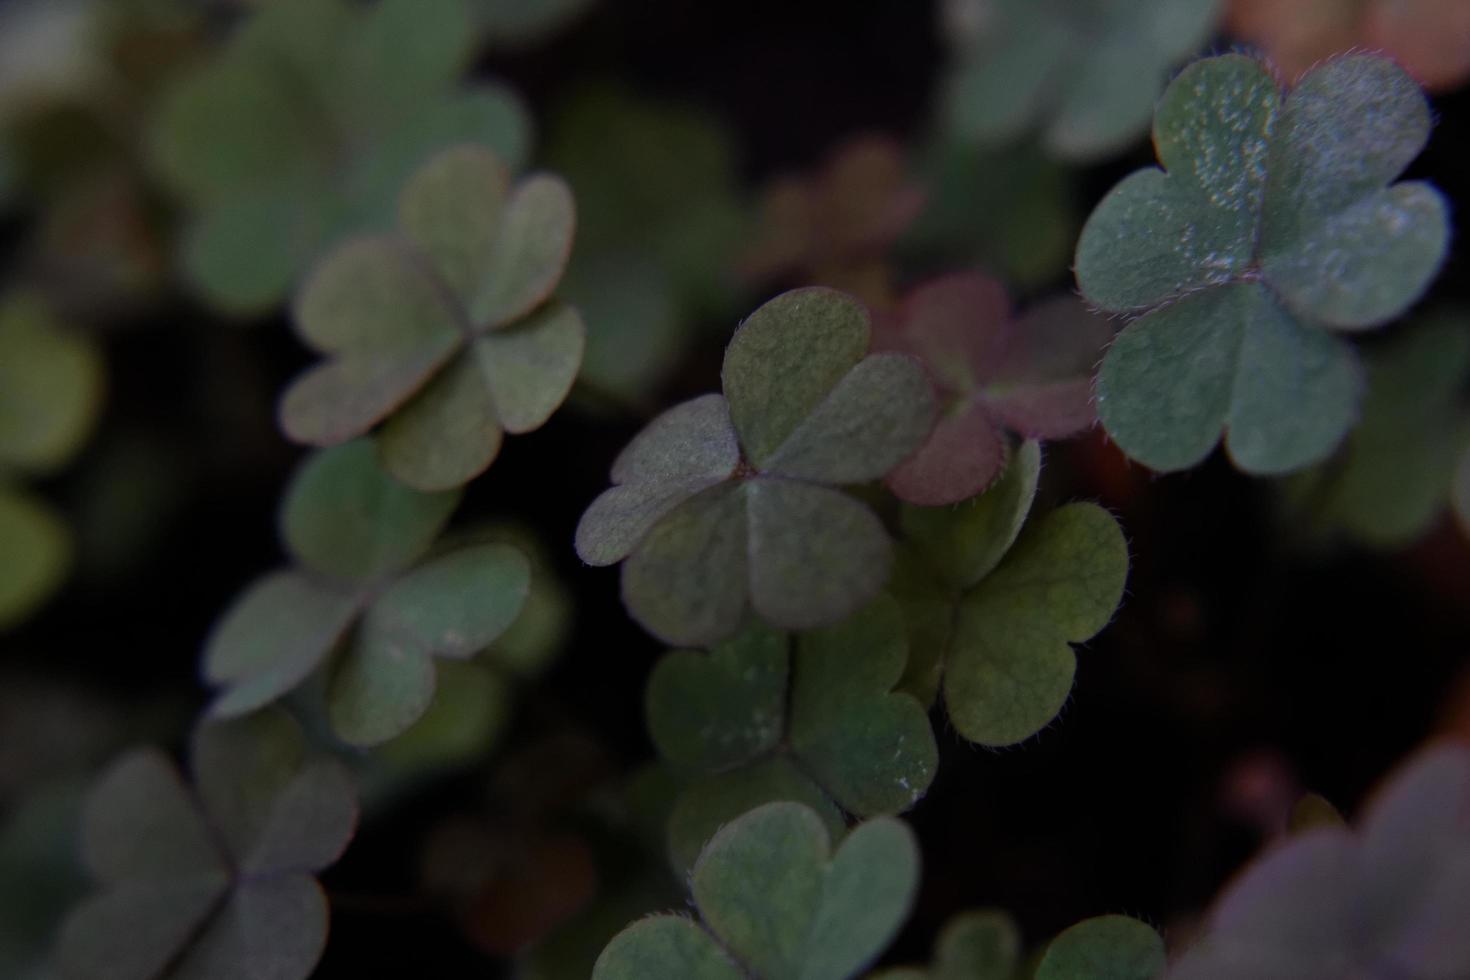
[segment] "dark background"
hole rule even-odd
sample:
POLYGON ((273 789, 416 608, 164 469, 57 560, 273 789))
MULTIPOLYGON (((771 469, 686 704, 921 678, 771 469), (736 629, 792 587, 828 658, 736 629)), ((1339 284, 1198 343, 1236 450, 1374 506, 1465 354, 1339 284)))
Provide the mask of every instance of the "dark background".
MULTIPOLYGON (((921 900, 891 959, 922 960, 944 919, 969 906, 998 905, 1014 912, 1031 944, 1086 916, 1122 911, 1179 930, 1264 839, 1238 803, 1254 785, 1267 797, 1301 787, 1318 791, 1350 813, 1381 774, 1448 719, 1456 683, 1461 713, 1470 709, 1465 669, 1470 643, 1470 550, 1446 519, 1425 542, 1397 556, 1304 545, 1283 524, 1271 486, 1238 475, 1218 456, 1194 472, 1159 479, 1127 463, 1098 436, 1049 451, 1050 499, 1100 499, 1119 515, 1134 552, 1127 599, 1114 625, 1081 650, 1074 697, 1052 727, 1007 752, 981 751, 952 734, 935 713, 943 760, 931 793, 910 815, 926 855, 921 900)), ((243 584, 281 559, 274 528, 276 499, 299 453, 273 431, 274 397, 309 360, 281 320, 248 327, 221 325, 179 296, 162 317, 116 329, 107 339, 111 388, 103 429, 73 474, 122 441, 143 437, 182 489, 153 519, 152 544, 124 579, 84 576, 7 643, 12 659, 113 694, 144 700, 170 688, 197 703, 196 655, 213 619, 243 584)), ((924 132, 944 54, 928 3, 882 2, 622 0, 605 4, 567 33, 529 52, 488 58, 483 70, 507 77, 539 110, 580 79, 617 76, 645 94, 693 101, 728 121, 740 139, 743 174, 753 185, 778 172, 809 169, 846 136, 873 129, 915 140, 924 132)), ((598 772, 614 777, 651 756, 641 719, 642 682, 661 648, 628 620, 618 603, 616 571, 580 567, 570 545, 577 517, 605 483, 610 460, 646 420, 562 411, 539 433, 510 440, 490 475, 471 487, 460 517, 513 515, 538 530, 575 598, 577 621, 567 652, 529 697, 506 743, 512 753, 572 723, 604 754, 598 772)), ((346 897, 334 910, 334 939, 319 975, 493 975, 493 964, 434 909, 397 898, 413 890, 418 842, 442 813, 481 798, 485 772, 441 784, 369 825, 325 884, 346 897)), ((1439 127, 1412 175, 1434 179, 1460 211, 1469 194, 1470 106, 1464 94, 1436 100, 1439 127)), ((716 387, 718 342, 690 356, 662 403, 716 387)), ((1116 179, 1153 157, 1146 145, 1079 178, 1089 208, 1116 179)), ((1458 247, 1428 302, 1463 302, 1465 255, 1458 247)), ((45 486, 63 501, 81 498, 83 476, 66 476, 45 486)), ((0 238, 11 243, 25 230, 12 223, 0 238)))

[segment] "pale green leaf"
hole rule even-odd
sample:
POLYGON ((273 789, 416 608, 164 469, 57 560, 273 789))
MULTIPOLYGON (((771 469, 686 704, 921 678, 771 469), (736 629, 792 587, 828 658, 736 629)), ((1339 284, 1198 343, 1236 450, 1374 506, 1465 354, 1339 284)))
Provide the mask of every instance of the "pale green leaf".
POLYGON ((558 177, 537 173, 516 185, 504 206, 493 247, 487 252, 487 261, 472 300, 467 304, 470 322, 482 329, 504 326, 530 312, 551 294, 565 269, 570 254, 575 218, 571 189, 558 177))
POLYGON ((743 980, 748 975, 729 959, 709 933, 690 920, 672 915, 659 915, 644 919, 629 926, 612 939, 597 960, 592 972, 592 980, 644 980, 655 977, 677 977, 683 980, 743 980))
POLYGON ((71 534, 60 516, 48 504, 26 491, 0 482, 0 549, 7 557, 0 565, 0 631, 17 625, 49 598, 61 584, 71 564, 73 548, 71 534))
POLYGON ((1164 941, 1153 928, 1142 922, 1122 915, 1109 915, 1086 920, 1071 927, 1051 941, 1037 969, 1036 980, 1155 980, 1162 975, 1165 964, 1164 941))
POLYGON ((55 319, 38 295, 14 294, 0 303, 0 467, 45 473, 55 470, 75 455, 94 427, 101 404, 104 381, 104 367, 100 351, 88 336, 67 330, 55 319))

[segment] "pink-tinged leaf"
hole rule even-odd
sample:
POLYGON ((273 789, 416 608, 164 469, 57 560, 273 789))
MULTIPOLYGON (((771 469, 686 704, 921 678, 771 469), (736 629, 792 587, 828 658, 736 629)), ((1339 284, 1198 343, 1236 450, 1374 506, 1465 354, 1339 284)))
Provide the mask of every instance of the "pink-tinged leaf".
POLYGON ((1090 427, 1097 419, 1091 395, 1091 372, 1112 332, 1106 320, 1087 311, 1077 299, 1066 297, 1043 303, 1020 319, 1011 318, 1004 288, 978 272, 943 277, 916 289, 876 331, 878 346, 911 352, 921 358, 948 404, 947 412, 924 447, 888 480, 889 489, 906 501, 928 507, 955 503, 980 493, 999 473, 1009 449, 1008 431, 1026 438, 1057 439, 1074 435, 1090 427))
POLYGON ((941 506, 971 497, 990 485, 1003 469, 1009 452, 1004 433, 978 402, 971 402, 961 410, 952 412, 941 418, 925 445, 889 475, 886 482, 894 494, 905 501, 920 506, 941 506))

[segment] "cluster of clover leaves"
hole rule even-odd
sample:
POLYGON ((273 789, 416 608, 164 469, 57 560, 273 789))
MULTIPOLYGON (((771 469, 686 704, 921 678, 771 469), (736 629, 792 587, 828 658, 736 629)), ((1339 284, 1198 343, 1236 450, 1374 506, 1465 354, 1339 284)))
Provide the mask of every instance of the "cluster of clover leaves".
POLYGON ((395 197, 404 179, 435 149, 460 142, 485 145, 518 167, 530 149, 530 121, 518 98, 499 84, 458 85, 473 53, 470 12, 463 0, 386 0, 367 6, 340 0, 295 0, 264 5, 234 34, 225 50, 173 84, 165 95, 149 137, 149 154, 158 177, 193 214, 181 249, 185 273, 206 301, 227 312, 258 313, 275 308, 324 247, 346 235, 390 228, 395 197))
MULTIPOLYGON (((1132 176, 1102 202, 1082 235, 1076 272, 1087 301, 1136 318, 1107 349, 1091 400, 1088 371, 1109 338, 1107 324, 1070 301, 1041 305, 1014 319, 997 285, 970 275, 924 285, 875 325, 859 300, 826 287, 798 289, 769 300, 738 327, 723 357, 722 390, 669 408, 631 442, 577 528, 575 549, 589 565, 618 564, 629 614, 674 650, 655 667, 646 690, 649 732, 681 788, 667 824, 668 860, 687 877, 699 918, 655 915, 618 933, 597 961, 593 976, 848 980, 866 971, 904 922, 919 884, 917 842, 897 817, 930 787, 939 755, 928 711, 939 699, 955 732, 981 746, 1014 745, 1050 724, 1071 692, 1076 653, 1116 612, 1129 568, 1126 541, 1114 518, 1093 503, 1068 503, 1033 517, 1044 440, 1102 423, 1128 454, 1159 470, 1195 465, 1226 431, 1231 456, 1244 470, 1276 474, 1323 461, 1352 426, 1362 388, 1354 352, 1329 332, 1378 325, 1405 311, 1436 272, 1449 235, 1442 199, 1422 184, 1387 185, 1423 146, 1429 115, 1418 87, 1385 60, 1354 56, 1323 64, 1286 97, 1256 61, 1229 55, 1196 63, 1169 87, 1154 119, 1162 170, 1132 176)), ((272 3, 237 36, 226 56, 177 91, 154 149, 198 212, 185 252, 200 283, 237 309, 280 298, 324 243, 357 231, 317 263, 294 303, 298 333, 325 357, 283 395, 279 420, 290 438, 317 447, 292 478, 279 517, 289 564, 245 589, 207 640, 203 675, 219 692, 194 740, 192 789, 154 752, 126 756, 96 786, 85 815, 84 850, 99 891, 75 910, 62 937, 65 976, 304 978, 325 941, 326 904, 312 876, 338 857, 356 823, 353 783, 337 761, 316 759, 278 701, 320 706, 332 735, 351 746, 380 746, 407 734, 434 704, 437 665, 490 657, 528 605, 532 571, 524 550, 500 540, 440 538, 465 485, 491 465, 505 434, 537 429, 569 394, 586 343, 580 314, 553 296, 567 264, 575 218, 570 192, 555 176, 511 177, 520 152, 519 115, 501 95, 452 88, 464 54, 444 3, 272 3), (249 124, 268 105, 273 126, 249 124)), ((1369 812, 1360 841, 1339 828, 1305 835, 1259 865, 1217 908, 1206 941, 1180 965, 1203 979, 1262 962, 1284 976, 1340 976, 1382 961, 1454 976, 1470 955, 1441 913, 1466 892, 1465 753, 1445 750, 1414 767, 1369 812), (1274 928, 1281 921, 1322 924, 1345 959, 1299 969, 1314 937, 1274 928), (1364 940, 1350 928, 1385 909, 1384 928, 1364 940)), ((1110 915, 1066 930, 1037 955, 1037 980, 1154 978, 1165 968, 1163 941, 1146 924, 1110 915)), ((1013 926, 991 913, 967 916, 942 938, 931 968, 890 971, 887 978, 1017 975, 1020 943, 1013 926)), ((1092 66, 1070 41, 1047 54, 1033 101, 1056 98, 1060 115, 1093 113, 1073 96, 1132 97, 1087 82, 1092 66)), ((1170 61, 1185 7, 1142 2, 1117 6, 1170 61)), ((1390 352, 1374 390, 1401 386, 1390 352)), ((1469 462, 1460 464, 1458 500, 1470 493, 1469 462)), ((1097 44, 1099 59, 1139 57, 1097 44)))

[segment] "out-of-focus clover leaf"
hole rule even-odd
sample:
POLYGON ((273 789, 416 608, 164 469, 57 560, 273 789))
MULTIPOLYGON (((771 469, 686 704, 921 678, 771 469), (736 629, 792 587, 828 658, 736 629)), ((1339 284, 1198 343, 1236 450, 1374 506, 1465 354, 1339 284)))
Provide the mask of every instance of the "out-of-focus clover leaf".
POLYGON ((1447 741, 1425 749, 1402 765, 1371 799, 1355 830, 1328 825, 1293 836, 1267 851, 1238 876, 1214 902, 1202 938, 1169 972, 1170 980, 1236 980, 1244 976, 1266 980, 1339 980, 1344 977, 1458 977, 1470 974, 1470 933, 1465 928, 1465 909, 1470 906, 1470 746, 1447 741))
POLYGON ((163 99, 150 134, 151 156, 158 174, 193 212, 183 245, 183 263, 196 288, 209 302, 229 312, 257 313, 280 303, 304 269, 327 247, 346 236, 391 228, 394 202, 403 181, 436 151, 459 142, 487 145, 516 167, 528 151, 529 123, 519 100, 500 85, 454 86, 471 54, 472 33, 463 0, 382 0, 361 6, 340 0, 297 0, 261 5, 218 56, 176 82, 163 99))
POLYGON ((52 473, 73 457, 94 428, 103 400, 104 370, 101 352, 90 338, 70 331, 56 320, 40 297, 29 294, 12 294, 0 306, 0 470, 40 474, 52 473))
POLYGON ((354 832, 357 814, 352 782, 335 760, 309 757, 298 726, 285 714, 269 710, 241 720, 203 725, 194 733, 191 757, 193 788, 184 785, 172 763, 156 749, 134 750, 108 769, 93 788, 82 816, 82 852, 98 890, 73 909, 62 928, 56 955, 60 974, 76 980, 136 980, 260 976, 293 980, 308 977, 326 945, 328 903, 313 875, 337 860, 354 832))
POLYGON ((1109 311, 1142 314, 1119 335, 1103 362, 1097 384, 1098 412, 1109 434, 1128 455, 1156 470, 1181 470, 1202 461, 1226 431, 1225 443, 1236 467, 1253 474, 1282 474, 1322 460, 1338 445, 1356 418, 1361 384, 1355 352, 1337 333, 1376 327, 1400 315, 1425 291, 1445 256, 1449 235, 1447 206, 1437 191, 1420 181, 1390 184, 1423 148, 1431 126, 1428 105, 1416 82, 1387 59, 1357 55, 1332 60, 1307 74, 1285 98, 1267 69, 1250 57, 1227 55, 1196 62, 1172 83, 1157 107, 1153 135, 1163 169, 1139 170, 1113 189, 1090 217, 1077 248, 1077 280, 1086 299, 1109 311))
POLYGON ((239 717, 298 687, 346 639, 341 655, 332 662, 327 688, 327 713, 336 735, 353 744, 379 744, 404 732, 429 710, 436 688, 435 658, 468 661, 503 634, 523 608, 529 586, 529 565, 519 550, 505 544, 473 544, 424 559, 458 500, 457 492, 423 494, 396 483, 377 464, 371 444, 357 440, 312 456, 297 472, 283 502, 280 520, 283 538, 297 566, 272 572, 248 587, 218 622, 205 647, 203 669, 208 682, 224 689, 210 709, 218 717, 239 717))
POLYGON ((725 395, 705 395, 674 407, 654 420, 621 454, 612 466, 613 487, 594 500, 577 528, 577 553, 591 565, 622 562, 622 593, 630 612, 648 631, 675 645, 712 645, 736 633, 749 607, 777 628, 804 629, 834 624, 864 605, 884 586, 891 560, 891 544, 881 522, 864 504, 835 488, 881 479, 920 445, 932 427, 935 396, 916 360, 892 353, 869 354, 869 316, 858 301, 830 289, 815 287, 784 293, 759 308, 740 327, 726 350, 722 376, 725 395))
POLYGON ((863 135, 840 146, 811 177, 786 176, 773 181, 762 195, 761 216, 738 263, 743 277, 757 283, 802 281, 848 290, 874 306, 886 306, 892 294, 886 254, 922 212, 926 193, 912 175, 903 145, 884 135, 863 135))
POLYGON ((1368 546, 1387 549, 1404 547, 1423 534, 1442 513, 1450 495, 1456 464, 1456 451, 1468 429, 1461 393, 1470 365, 1470 326, 1462 316, 1444 316, 1418 323, 1367 358, 1367 389, 1361 420, 1337 456, 1289 481, 1285 490, 1304 511, 1302 517, 1323 528, 1340 529, 1368 546))
POLYGON ((957 61, 946 94, 947 126, 956 137, 994 146, 1015 142, 1035 131, 1049 153, 1070 160, 1093 160, 1120 152, 1146 131, 1153 106, 1173 67, 1203 46, 1218 19, 1219 0, 947 0, 946 21, 957 61))
POLYGON ((659 752, 675 769, 697 776, 681 795, 670 822, 670 854, 677 869, 687 868, 700 848, 725 821, 758 802, 788 798, 823 801, 820 812, 830 814, 835 806, 860 818, 904 812, 926 793, 938 765, 937 747, 925 708, 910 694, 892 691, 903 675, 907 659, 907 642, 901 610, 891 598, 882 597, 840 624, 801 635, 793 643, 785 636, 756 625, 707 653, 680 650, 666 655, 650 675, 646 699, 649 730, 659 752), (729 797, 732 785, 747 791, 729 797), (789 761, 790 765, 770 766, 773 760, 789 761), (729 803, 745 805, 729 813, 729 803))
POLYGON ((1004 286, 980 273, 965 273, 934 280, 912 291, 892 316, 880 318, 875 347, 914 354, 925 364, 943 400, 939 420, 925 445, 890 474, 885 482, 900 499, 923 506, 950 505, 974 496, 991 484, 1004 468, 1011 451, 1011 432, 1028 439, 1061 439, 1078 434, 1096 422, 1091 399, 1091 372, 1112 332, 1107 321, 1068 296, 1037 305, 1020 318, 1013 318, 1004 286))
POLYGON ((858 826, 835 851, 820 817, 798 803, 780 802, 764 805, 731 822, 707 844, 689 879, 701 922, 672 915, 653 916, 628 927, 611 941, 596 963, 592 980, 640 980, 647 977, 682 977, 691 980, 849 980, 876 958, 898 930, 913 902, 919 875, 918 849, 912 833, 901 821, 881 817, 858 826))
POLYGON ((1016 980, 1021 954, 1021 939, 1018 928, 1009 914, 995 909, 977 909, 955 915, 942 931, 936 944, 930 968, 902 967, 879 971, 871 976, 869 980, 1016 980))
POLYGON ((1003 280, 1017 287, 1030 288, 1055 282, 1069 267, 1081 220, 1068 169, 1030 147, 990 153, 956 139, 947 138, 931 141, 916 164, 926 199, 918 218, 898 243, 900 254, 918 268, 935 268, 972 262, 997 272, 1003 280))
POLYGON ((745 221, 737 195, 734 140, 710 112, 695 107, 650 101, 606 83, 579 90, 553 110, 547 141, 547 164, 568 179, 578 201, 578 234, 564 292, 582 310, 590 329, 582 380, 628 404, 641 405, 665 377, 687 341, 682 329, 690 318, 702 315, 723 318, 733 289, 732 256, 742 236, 745 221))
POLYGON ((1107 915, 1086 920, 1068 928, 1050 942, 1035 972, 1035 980, 1155 980, 1162 975, 1166 961, 1163 939, 1152 927, 1136 919, 1121 915, 1107 915))
POLYGON ((328 358, 296 380, 281 397, 280 421, 289 438, 324 447, 360 436, 382 423, 375 438, 385 468, 408 485, 427 491, 456 488, 484 471, 496 458, 505 434, 539 429, 567 396, 581 361, 586 335, 579 312, 550 298, 566 265, 574 221, 573 202, 565 183, 550 175, 534 175, 512 186, 507 169, 489 150, 473 147, 455 147, 430 160, 407 184, 400 205, 401 234, 354 239, 330 254, 312 274, 295 305, 295 322, 303 340, 328 358))
POLYGON ((64 777, 47 781, 22 797, 0 822, 0 975, 18 980, 42 980, 48 973, 48 952, 53 944, 55 931, 67 909, 84 894, 87 882, 74 852, 77 826, 86 788, 84 780, 64 777))
POLYGON ((0 555, 0 630, 18 624, 50 597, 63 581, 72 558, 72 538, 66 523, 47 502, 8 479, 11 475, 45 475, 57 471, 75 455, 95 427, 103 399, 104 366, 97 344, 59 324, 39 296, 16 292, 0 302, 0 555))
POLYGON ((487 43, 496 48, 520 48, 541 42, 573 23, 595 5, 596 0, 471 0, 473 16, 487 43))
POLYGON ((1313 0, 1309 3, 1282 4, 1273 0, 1228 0, 1225 29, 1234 36, 1261 47, 1283 74, 1292 79, 1332 56, 1355 50, 1378 51, 1392 58, 1432 91, 1448 91, 1470 78, 1470 7, 1456 0, 1313 0))
POLYGON ((905 508, 902 517, 906 539, 900 568, 892 587, 904 607, 911 638, 910 666, 902 686, 928 704, 942 687, 949 718, 960 735, 983 745, 1009 745, 1035 734, 1057 715, 1070 691, 1075 670, 1074 644, 1089 640, 1109 622, 1122 597, 1128 566, 1127 546, 1117 522, 1101 507, 1088 503, 1070 503, 1027 523, 1040 466, 1039 447, 1028 441, 1018 451, 1001 479, 972 502, 946 508, 905 508))

